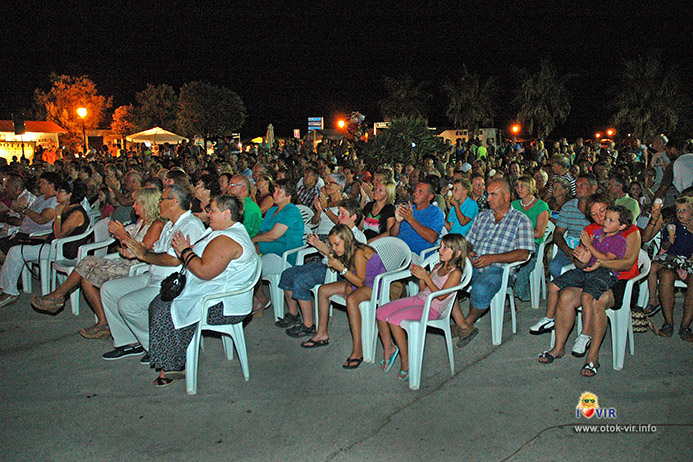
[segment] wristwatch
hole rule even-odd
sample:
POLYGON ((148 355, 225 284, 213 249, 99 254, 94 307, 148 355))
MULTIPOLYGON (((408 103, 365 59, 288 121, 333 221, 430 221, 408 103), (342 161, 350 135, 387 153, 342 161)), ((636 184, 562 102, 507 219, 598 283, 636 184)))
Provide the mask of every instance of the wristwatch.
POLYGON ((339 275, 343 277, 346 275, 347 271, 348 271, 346 267, 341 271, 340 271, 339 275))

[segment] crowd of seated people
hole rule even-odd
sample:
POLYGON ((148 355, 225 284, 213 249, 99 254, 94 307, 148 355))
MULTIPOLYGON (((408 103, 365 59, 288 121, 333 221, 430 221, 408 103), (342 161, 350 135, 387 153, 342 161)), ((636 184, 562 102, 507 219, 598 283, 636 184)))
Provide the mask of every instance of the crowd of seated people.
MULTIPOLYGON (((4 263, 0 272, 0 307, 16 302, 19 294, 18 284, 24 263, 43 259, 50 239, 80 234, 89 227, 91 211, 111 220, 109 231, 117 241, 111 250, 121 254, 116 258, 84 258, 63 284, 44 296, 33 296, 32 305, 41 312, 59 313, 71 291, 80 286, 98 321, 80 332, 84 338, 113 338, 114 349, 102 355, 107 361, 137 355, 161 371, 154 384, 164 387, 182 375, 184 352, 201 313, 199 303, 180 303, 197 294, 247 282, 261 259, 263 275, 278 274, 288 310, 276 323, 292 337, 309 337, 300 346, 312 348, 328 344, 328 298, 335 293, 345 296, 353 344, 344 368, 355 369, 362 361, 359 302, 370 297, 374 277, 386 269, 371 243, 388 236, 400 239, 410 248, 414 266, 423 252, 439 244, 444 233, 457 237, 442 242, 441 266, 430 275, 418 269, 411 272, 429 290, 449 284, 440 278, 461 269, 460 256, 468 256, 473 268, 467 315, 456 300, 452 313, 457 344, 463 348, 479 333, 475 322, 486 313, 499 286, 504 263, 522 262, 512 279, 518 299, 529 299, 529 272, 537 264, 535 254, 550 221, 556 225, 551 244, 557 248, 553 257, 548 251, 547 272, 557 281, 550 286, 546 315, 529 329, 535 336, 556 330, 556 346, 540 355, 540 362, 549 363, 565 354, 565 345, 579 305, 585 320, 573 347, 573 355, 586 356, 581 375, 594 376, 599 368, 599 350, 607 325, 605 309, 621 307, 625 283, 638 274, 638 253, 646 241, 658 243, 649 280, 650 296, 644 313, 655 317, 661 309, 664 323, 658 334, 668 338, 674 331, 674 282, 688 284, 693 267, 691 181, 673 169, 679 156, 685 161, 693 146, 657 136, 649 148, 639 141, 621 146, 558 141, 550 149, 542 142, 501 144, 459 140, 444 153, 414 162, 407 158, 392 165, 371 165, 358 142, 326 140, 316 145, 295 140, 238 151, 232 143, 220 138, 212 155, 191 144, 161 147, 158 157, 146 149, 92 151, 85 157, 51 155, 52 164, 40 161, 40 151, 31 167, 25 159, 0 167, 3 176, 0 218, 5 232, 0 241, 4 263), (159 296, 161 282, 182 267, 186 261, 190 279, 180 298, 166 303, 159 296), (561 276, 567 265, 575 265, 582 278, 593 270, 610 284, 595 292, 561 276), (296 268, 296 254, 289 256, 287 270, 277 263, 283 253, 308 243, 320 256, 296 268), (619 238, 613 252, 605 251, 602 240, 613 235, 619 238), (129 277, 130 267, 138 263, 149 264, 145 273, 129 277), (317 286, 319 319, 315 321, 311 290, 317 286), (313 209, 312 220, 306 223, 297 205, 313 209), (327 271, 337 272, 337 282, 325 283, 327 271), (30 235, 37 232, 47 234, 40 243, 30 235)), ((396 348, 403 354, 401 376, 407 376, 406 355, 398 322, 387 321, 397 310, 378 315, 385 352, 383 369, 392 367, 396 348)), ((247 312, 221 304, 209 315, 219 322, 238 322, 250 313, 259 316, 273 302, 261 280, 256 287, 247 312)), ((692 342, 693 296, 687 291, 678 333, 682 340, 692 342)), ((75 258, 79 241, 66 250, 67 258, 75 258)))

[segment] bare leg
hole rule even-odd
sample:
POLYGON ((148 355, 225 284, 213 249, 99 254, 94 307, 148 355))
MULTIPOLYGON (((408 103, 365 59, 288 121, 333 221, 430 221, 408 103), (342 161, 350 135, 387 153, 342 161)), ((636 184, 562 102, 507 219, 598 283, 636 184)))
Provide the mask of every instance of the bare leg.
POLYGON ((658 262, 652 262, 651 266, 651 270, 648 277, 649 301, 647 302, 651 305, 657 305, 657 295, 658 273, 662 265, 658 262))
POLYGON ((101 302, 101 291, 93 284, 85 279, 82 279, 82 289, 84 292, 84 296, 94 312, 96 316, 96 326, 104 326, 108 325, 108 321, 106 320, 106 316, 103 311, 103 305, 101 302))
POLYGON ((465 321, 469 327, 473 327, 473 326, 477 319, 481 317, 484 313, 488 311, 489 308, 487 307, 483 309, 478 309, 474 307, 470 303, 469 310, 469 314, 465 317, 465 321))
POLYGON ((308 300, 298 300, 298 304, 301 310, 304 325, 308 327, 312 327, 314 323, 313 314, 313 305, 312 301, 308 300))
POLYGON ((253 310, 255 311, 260 309, 266 305, 269 299, 265 293, 264 293, 262 280, 259 280, 255 288, 254 297, 254 301, 253 310))
POLYGON ((674 290, 674 283, 677 276, 672 270, 661 268, 659 271, 659 295, 664 321, 673 326, 674 290))
POLYGON ((403 328, 394 324, 390 326, 392 334, 398 347, 400 351, 401 367, 400 369, 403 371, 409 371, 408 345, 406 333, 403 328))
POLYGON ((297 302, 293 297, 293 292, 288 290, 284 290, 284 295, 289 314, 295 315, 298 314, 298 307, 297 302))
POLYGON ((363 301, 370 300, 372 293, 372 288, 365 286, 357 289, 346 297, 346 304, 353 344, 350 359, 357 359, 363 357, 362 346, 361 328, 362 322, 359 304, 363 301))
MULTIPOLYGON (((380 337, 383 345, 384 361, 387 362, 395 350, 395 345, 393 344, 393 340, 390 328, 390 324, 385 321, 377 320, 377 323, 380 337)), ((382 366, 383 370, 385 369, 385 366, 382 366)))
POLYGON ((72 271, 68 276, 66 280, 54 291, 46 295, 46 297, 51 298, 56 298, 65 299, 67 296, 74 288, 79 287, 82 276, 76 271, 72 271))
POLYGON ((458 302, 457 297, 453 305, 451 316, 458 327, 464 330, 470 330, 473 326, 467 322, 462 312, 458 302))
POLYGON ((343 294, 352 287, 349 283, 342 281, 332 283, 325 284, 320 287, 318 293, 318 299, 319 317, 317 330, 315 335, 309 340, 327 340, 329 337, 328 331, 329 311, 329 297, 338 294, 343 294))
MULTIPOLYGON (((548 353, 555 358, 561 358, 565 353, 565 346, 569 333, 573 326, 576 312, 576 308, 580 305, 580 296, 583 290, 578 288, 569 287, 560 292, 560 302, 556 302, 557 308, 555 312, 555 330, 556 338, 554 347, 548 353)), ((540 359, 539 361, 544 363, 549 361, 540 359)), ((553 283, 549 286, 557 288, 553 283)), ((557 299, 559 294, 556 293, 557 299)))
POLYGON ((689 327, 693 321, 693 276, 689 275, 685 281, 688 286, 688 289, 684 299, 684 311, 682 320, 681 327, 689 327))
POLYGON ((599 364, 599 351, 606 331, 607 321, 606 309, 614 306, 614 301, 613 292, 610 290, 603 294, 600 298, 593 303, 593 313, 591 327, 586 333, 591 336, 591 343, 585 359, 585 364, 591 362, 595 364, 599 364))
POLYGON ((547 310, 546 317, 554 320, 556 314, 556 310, 558 303, 560 288, 553 283, 549 283, 549 292, 547 296, 547 310))

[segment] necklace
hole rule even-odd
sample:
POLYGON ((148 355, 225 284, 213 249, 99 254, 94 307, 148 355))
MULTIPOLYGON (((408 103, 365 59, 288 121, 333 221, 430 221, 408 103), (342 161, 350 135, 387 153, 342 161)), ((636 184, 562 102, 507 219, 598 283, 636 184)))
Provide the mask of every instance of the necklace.
POLYGON ((531 201, 527 203, 524 203, 521 199, 521 205, 524 207, 528 207, 533 204, 536 200, 536 197, 533 197, 531 201))

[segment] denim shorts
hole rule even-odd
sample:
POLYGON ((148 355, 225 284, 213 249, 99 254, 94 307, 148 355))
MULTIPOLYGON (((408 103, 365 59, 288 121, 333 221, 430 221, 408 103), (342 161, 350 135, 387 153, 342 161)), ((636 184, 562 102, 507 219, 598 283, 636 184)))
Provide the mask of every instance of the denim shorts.
POLYGON ((279 288, 285 290, 292 291, 294 300, 312 300, 311 289, 316 285, 324 283, 327 269, 327 267, 323 262, 319 262, 288 268, 282 272, 279 284, 279 288))
POLYGON ((492 299, 500 289, 502 284, 502 280, 503 268, 495 266, 491 266, 480 271, 476 268, 473 268, 471 283, 472 287, 470 291, 470 305, 476 309, 481 310, 489 307, 492 299))
POLYGON ((553 283, 561 289, 568 287, 573 287, 582 288, 584 293, 592 295, 595 300, 599 299, 602 295, 614 286, 618 280, 611 270, 601 267, 589 273, 578 268, 568 271, 554 280, 553 283))

